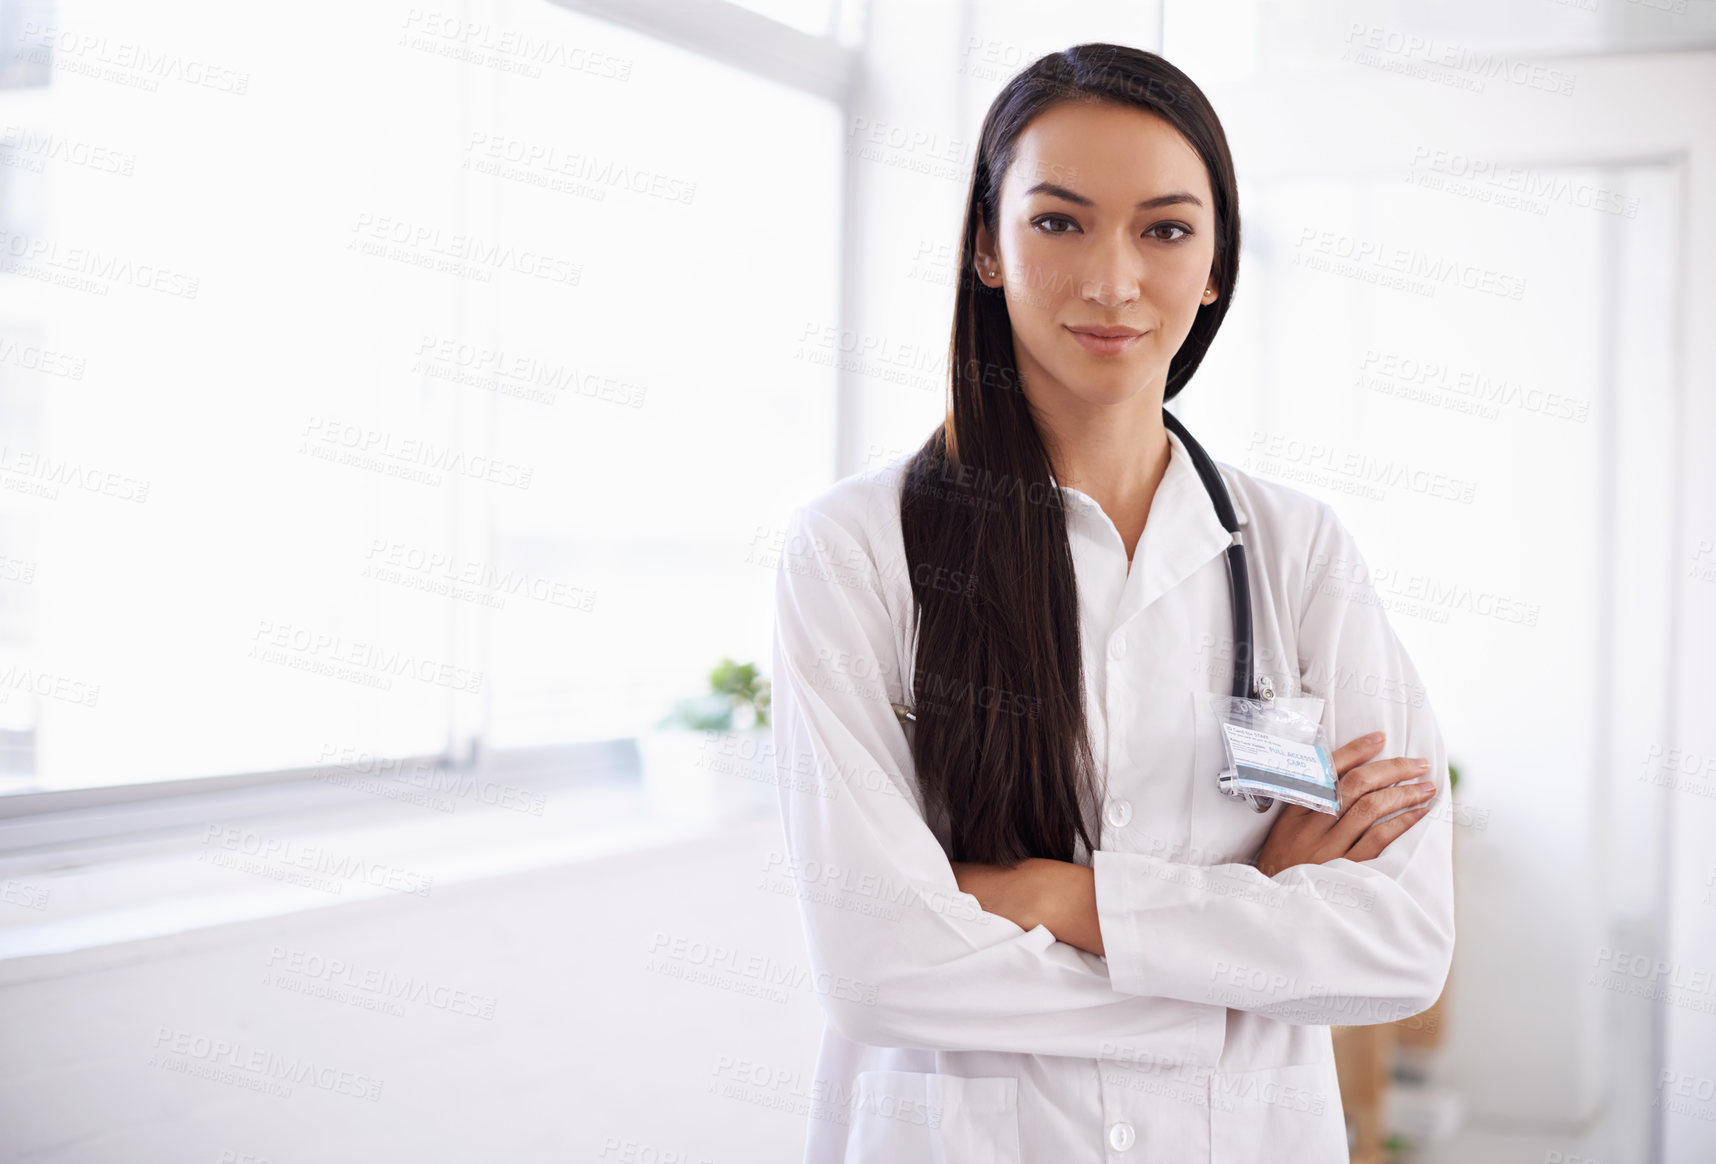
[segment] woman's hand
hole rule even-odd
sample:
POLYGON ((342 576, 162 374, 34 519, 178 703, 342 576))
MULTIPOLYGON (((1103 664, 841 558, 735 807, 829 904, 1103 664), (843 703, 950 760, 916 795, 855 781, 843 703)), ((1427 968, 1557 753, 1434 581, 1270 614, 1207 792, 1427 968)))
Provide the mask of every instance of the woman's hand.
POLYGON ((1102 956, 1104 949, 1097 915, 1093 869, 1088 866, 1044 858, 1027 858, 1012 869, 997 865, 966 862, 951 863, 960 891, 975 896, 985 913, 999 914, 1029 932, 1039 924, 1047 927, 1057 940, 1102 956))
POLYGON ((1037 876, 1039 859, 1027 858, 1011 869, 1000 865, 969 862, 951 862, 960 891, 976 897, 984 912, 1001 915, 1028 931, 1042 922, 1042 886, 1037 876))
POLYGON ((1383 736, 1381 732, 1351 741, 1332 753, 1342 810, 1337 816, 1290 804, 1283 805, 1260 852, 1256 867, 1268 877, 1297 864, 1318 864, 1340 858, 1361 861, 1374 858, 1422 817, 1436 791, 1433 783, 1397 783, 1427 774, 1427 759, 1401 758, 1362 762, 1382 748, 1383 736), (1382 817, 1413 805, 1418 806, 1382 824, 1375 823, 1382 817))

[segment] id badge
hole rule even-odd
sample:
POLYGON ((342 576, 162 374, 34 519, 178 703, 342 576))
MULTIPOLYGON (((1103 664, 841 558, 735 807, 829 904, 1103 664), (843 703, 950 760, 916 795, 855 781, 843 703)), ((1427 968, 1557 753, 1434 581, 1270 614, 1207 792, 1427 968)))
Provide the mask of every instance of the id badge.
POLYGON ((1222 736, 1227 765, 1218 775, 1218 785, 1224 793, 1251 801, 1255 810, 1264 812, 1275 798, 1336 816, 1341 810, 1336 773, 1321 723, 1323 700, 1318 697, 1276 697, 1265 683, 1262 700, 1208 694, 1222 736))

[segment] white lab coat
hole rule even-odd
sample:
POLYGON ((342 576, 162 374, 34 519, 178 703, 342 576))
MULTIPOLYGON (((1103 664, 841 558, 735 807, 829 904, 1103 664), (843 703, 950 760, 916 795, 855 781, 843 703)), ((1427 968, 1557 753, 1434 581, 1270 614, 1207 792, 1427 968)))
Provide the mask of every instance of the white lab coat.
POLYGON ((1375 860, 1294 866, 1268 879, 1251 864, 1275 817, 1218 791, 1223 745, 1201 692, 1231 693, 1232 621, 1225 548, 1230 544, 1180 439, 1170 432, 1171 456, 1130 567, 1117 529, 1091 497, 1063 487, 1077 583, 1089 729, 1105 785, 1098 851, 1078 856, 1093 867, 1105 958, 1060 942, 1041 924, 1028 932, 959 891, 946 852, 946 822, 926 821, 904 730, 890 704, 911 702, 914 619, 898 510, 906 458, 839 481, 791 513, 778 568, 772 711, 780 803, 825 1028, 817 1060, 806 1164, 1332 1163, 1348 1156, 1328 1026, 1387 1022, 1427 1009, 1442 991, 1452 952, 1451 820, 1445 747, 1416 669, 1390 628, 1353 539, 1326 502, 1217 462, 1242 524, 1248 554, 1258 673, 1274 676, 1278 695, 1321 695, 1331 748, 1377 728, 1388 732, 1381 756, 1428 756, 1438 792, 1431 810, 1375 860))

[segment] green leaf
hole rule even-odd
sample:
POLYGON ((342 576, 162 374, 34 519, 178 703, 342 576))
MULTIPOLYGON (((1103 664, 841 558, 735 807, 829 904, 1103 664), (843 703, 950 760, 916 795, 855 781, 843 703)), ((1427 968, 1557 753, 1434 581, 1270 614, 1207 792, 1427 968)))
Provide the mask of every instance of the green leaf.
POLYGON ((732 730, 734 705, 730 698, 716 694, 684 698, 676 702, 671 713, 658 722, 657 726, 663 728, 679 728, 704 731, 717 730, 732 730))

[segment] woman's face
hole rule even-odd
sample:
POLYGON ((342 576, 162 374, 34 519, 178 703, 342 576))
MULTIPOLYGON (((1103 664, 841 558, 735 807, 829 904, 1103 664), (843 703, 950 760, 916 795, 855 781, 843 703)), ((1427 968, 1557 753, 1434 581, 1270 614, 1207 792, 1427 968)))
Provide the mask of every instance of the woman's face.
POLYGON ((1199 307, 1216 299, 1212 271, 1215 240, 1213 204, 1206 168, 1194 148, 1164 119, 1135 107, 1072 101, 1056 104, 1033 119, 1019 135, 1015 157, 1003 179, 995 236, 978 223, 976 275, 991 287, 1004 286, 1018 365, 1033 404, 1053 410, 1078 400, 1091 405, 1116 404, 1150 388, 1161 399, 1170 362, 1189 332, 1199 307), (1087 330, 1141 332, 1133 338, 1101 340, 1087 330))

